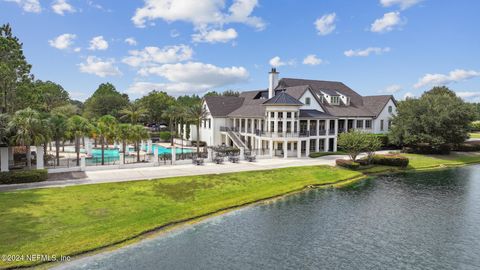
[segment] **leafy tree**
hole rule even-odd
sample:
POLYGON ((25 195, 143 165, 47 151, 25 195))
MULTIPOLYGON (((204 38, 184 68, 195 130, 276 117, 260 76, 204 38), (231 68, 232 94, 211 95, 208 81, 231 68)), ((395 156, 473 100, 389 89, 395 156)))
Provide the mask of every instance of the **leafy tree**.
POLYGON ((36 80, 34 84, 34 91, 32 91, 31 96, 30 102, 34 104, 34 108, 40 111, 47 112, 51 112, 54 108, 65 105, 69 104, 69 100, 70 100, 68 92, 64 90, 62 86, 53 82, 49 81, 44 82, 40 80, 36 80))
POLYGON ((346 152, 347 152, 351 160, 355 162, 357 157, 360 153, 364 151, 371 146, 373 149, 373 144, 369 145, 369 139, 374 137, 370 135, 360 131, 352 130, 345 133, 341 133, 338 138, 338 146, 342 148, 346 152))
POLYGON ((369 138, 366 139, 365 143, 365 147, 363 151, 367 152, 368 163, 371 163, 374 155, 375 155, 375 151, 376 151, 380 150, 382 146, 382 142, 380 138, 379 137, 374 135, 375 134, 371 134, 370 133, 369 138))
POLYGON ((179 96, 176 101, 178 105, 186 107, 190 107, 199 103, 201 103, 201 99, 198 95, 194 95, 188 96, 190 95, 185 95, 183 96, 179 96))
POLYGON ((97 127, 100 139, 101 147, 101 164, 104 165, 104 156, 105 144, 107 144, 107 148, 108 148, 108 144, 114 140, 116 136, 116 130, 117 122, 116 118, 110 115, 105 115, 98 119, 97 123, 97 127))
POLYGON ((157 124, 161 123, 161 121, 165 119, 163 116, 164 111, 169 107, 175 103, 175 99, 167 94, 166 92, 152 91, 147 95, 140 98, 137 102, 140 106, 146 110, 145 120, 149 123, 153 123, 157 124))
POLYGON ((397 115, 392 118, 392 127, 389 134, 390 141, 396 144, 415 148, 420 145, 427 145, 433 149, 439 149, 449 144, 459 144, 465 141, 468 137, 469 124, 474 118, 474 113, 470 105, 468 105, 452 91, 445 87, 436 87, 425 93, 419 98, 414 98, 408 99, 400 103, 397 108, 397 115))
POLYGON ((31 145, 39 145, 45 141, 45 136, 42 134, 45 132, 42 120, 39 113, 31 108, 26 109, 17 111, 12 118, 11 122, 9 124, 9 129, 14 130, 14 134, 12 138, 12 142, 22 146, 26 146, 27 167, 31 169, 31 145))
POLYGON ((9 143, 9 139, 11 136, 11 131, 9 125, 10 120, 10 116, 7 114, 0 114, 0 145, 8 145, 9 143))
POLYGON ((99 118, 105 115, 111 115, 115 117, 120 117, 119 111, 130 103, 127 95, 122 94, 116 90, 112 84, 106 83, 100 85, 93 95, 86 100, 84 104, 84 116, 90 119, 95 118, 99 118))
POLYGON ((226 90, 226 91, 219 93, 215 91, 211 91, 206 93, 204 96, 204 97, 211 96, 236 96, 236 97, 240 96, 240 92, 232 90, 226 90))
POLYGON ((80 113, 80 109, 77 106, 70 103, 68 104, 67 104, 53 108, 51 111, 52 114, 61 114, 67 117, 72 117, 70 116, 76 115, 80 113))
POLYGON ((132 103, 134 104, 130 104, 118 112, 122 115, 121 118, 122 119, 128 118, 129 119, 131 124, 134 125, 138 123, 140 119, 147 115, 147 110, 141 107, 142 106, 138 103, 132 103))
POLYGON ((56 159, 57 166, 61 165, 60 164, 60 158, 59 154, 60 150, 60 142, 65 138, 67 130, 67 118, 65 115, 59 114, 52 114, 52 115, 49 119, 49 123, 51 128, 52 138, 55 141, 56 159))
POLYGON ((16 109, 16 92, 19 87, 24 86, 32 80, 32 76, 30 74, 31 65, 28 64, 23 53, 22 44, 17 37, 13 36, 11 28, 9 24, 5 24, 0 27, 0 93, 2 100, 2 112, 13 114, 16 109))
POLYGON ((137 152, 137 162, 140 162, 140 142, 145 139, 149 138, 149 134, 147 130, 144 126, 140 125, 133 125, 131 129, 131 140, 135 143, 135 147, 137 152))
POLYGON ((171 146, 175 145, 174 144, 174 131, 175 133, 174 124, 175 120, 177 116, 177 111, 176 106, 173 105, 169 107, 164 111, 162 116, 164 119, 168 119, 169 123, 170 132, 171 136, 171 146))
POLYGON ((200 126, 201 121, 205 119, 207 116, 207 112, 206 110, 201 103, 198 103, 188 108, 188 118, 195 122, 197 133, 197 156, 199 156, 200 150, 199 152, 200 140, 200 136, 199 132, 200 126))
POLYGON ((79 166, 80 164, 80 137, 85 136, 91 130, 91 126, 88 120, 78 115, 74 115, 68 119, 67 125, 67 129, 71 136, 75 138, 75 149, 77 158, 76 159, 76 165, 79 166))

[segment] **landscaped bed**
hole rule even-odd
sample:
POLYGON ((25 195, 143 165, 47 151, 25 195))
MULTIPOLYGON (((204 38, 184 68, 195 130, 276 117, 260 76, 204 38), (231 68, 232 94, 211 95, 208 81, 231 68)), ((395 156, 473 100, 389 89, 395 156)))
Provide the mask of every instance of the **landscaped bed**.
MULTIPOLYGON (((260 171, 198 176, 180 177, 157 180, 75 186, 64 188, 52 188, 0 193, 0 254, 29 254, 72 255, 114 244, 167 224, 205 215, 210 213, 303 189, 308 186, 333 183, 362 176, 360 172, 325 166, 299 167, 260 171)), ((8 262, 0 260, 0 267, 26 265, 36 263, 25 261, 8 262)))

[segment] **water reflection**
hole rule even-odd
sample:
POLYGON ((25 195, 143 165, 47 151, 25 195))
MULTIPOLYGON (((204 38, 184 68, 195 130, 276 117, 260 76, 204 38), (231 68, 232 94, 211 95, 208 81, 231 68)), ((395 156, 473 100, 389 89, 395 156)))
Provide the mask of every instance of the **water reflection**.
POLYGON ((58 267, 62 269, 480 269, 480 165, 441 171, 382 176, 377 179, 370 179, 350 187, 337 190, 313 190, 278 200, 273 203, 244 209, 220 217, 216 217, 178 232, 146 241, 112 252, 81 259, 58 267))

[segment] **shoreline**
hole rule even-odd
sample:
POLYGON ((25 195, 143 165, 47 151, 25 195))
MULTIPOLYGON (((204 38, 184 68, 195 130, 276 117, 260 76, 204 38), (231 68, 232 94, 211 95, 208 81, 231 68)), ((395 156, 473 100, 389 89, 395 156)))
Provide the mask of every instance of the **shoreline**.
MULTIPOLYGON (((252 201, 226 207, 210 212, 192 217, 170 222, 136 234, 110 244, 84 251, 67 255, 72 257, 72 261, 95 255, 100 253, 113 251, 129 245, 136 244, 144 240, 161 236, 165 234, 203 221, 208 219, 248 207, 252 207, 256 205, 272 203, 282 198, 310 190, 315 189, 326 189, 347 187, 354 184, 372 177, 390 174, 411 173, 446 169, 450 169, 480 164, 480 162, 467 162, 463 164, 456 164, 438 165, 419 168, 403 169, 392 167, 385 167, 385 171, 370 172, 357 171, 363 174, 362 175, 338 181, 332 181, 327 183, 306 185, 301 188, 296 189, 280 194, 252 201)), ((38 262, 40 263, 28 265, 10 266, 3 269, 24 269, 28 268, 39 269, 46 269, 63 264, 65 262, 38 262)))

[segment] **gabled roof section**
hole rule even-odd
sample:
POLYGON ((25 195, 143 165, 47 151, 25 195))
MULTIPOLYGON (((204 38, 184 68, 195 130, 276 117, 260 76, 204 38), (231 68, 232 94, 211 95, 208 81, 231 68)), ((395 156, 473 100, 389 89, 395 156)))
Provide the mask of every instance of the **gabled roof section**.
POLYGON ((313 91, 317 92, 317 94, 322 91, 330 95, 338 95, 337 92, 343 95, 350 97, 352 103, 354 103, 358 106, 363 105, 363 101, 362 97, 356 92, 341 82, 331 81, 312 80, 289 78, 282 78, 279 82, 279 87, 284 87, 282 88, 296 86, 309 85, 313 91))
POLYGON ((395 98, 391 95, 380 95, 376 96, 367 96, 363 97, 364 102, 364 106, 368 108, 375 116, 375 117, 379 115, 385 107, 390 99, 391 100, 395 103, 395 98))
POLYGON ((310 109, 304 110, 306 109, 301 109, 300 112, 299 117, 302 118, 322 118, 335 119, 336 117, 331 115, 327 113, 316 110, 310 109))
POLYGON ((226 96, 208 96, 204 98, 207 105, 211 115, 215 117, 226 117, 230 113, 242 106, 245 99, 244 97, 226 96))
POLYGON ((295 98, 288 94, 284 91, 283 91, 279 93, 275 95, 275 96, 268 100, 263 103, 265 105, 287 105, 300 106, 304 105, 303 103, 299 101, 295 98))

